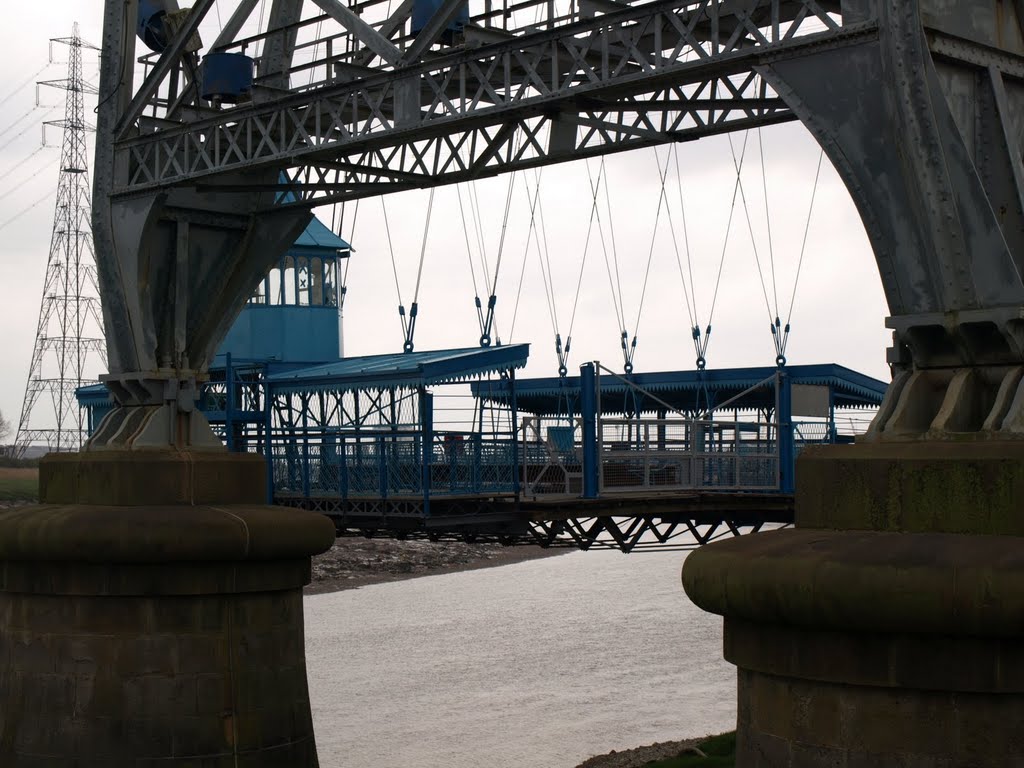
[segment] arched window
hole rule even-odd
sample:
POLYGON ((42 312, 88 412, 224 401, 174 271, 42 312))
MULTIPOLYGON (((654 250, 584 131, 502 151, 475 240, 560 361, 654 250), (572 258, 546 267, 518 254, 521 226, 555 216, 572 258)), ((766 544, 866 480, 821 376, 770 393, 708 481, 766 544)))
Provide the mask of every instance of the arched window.
POLYGON ((316 306, 322 306, 324 303, 323 278, 323 262, 319 257, 310 259, 310 304, 316 306))
POLYGON ((296 266, 294 258, 290 256, 286 256, 283 260, 283 294, 282 305, 293 306, 297 304, 297 281, 296 266))
POLYGON ((297 257, 295 260, 296 267, 297 287, 297 304, 303 306, 308 306, 310 303, 310 296, 311 284, 309 264, 307 257, 297 257))
POLYGON ((324 304, 328 306, 338 306, 337 283, 337 260, 332 258, 324 261, 324 285, 323 290, 324 304))
POLYGON ((269 289, 267 300, 268 305, 273 306, 280 306, 282 302, 282 286, 283 272, 280 266, 275 266, 270 271, 267 280, 269 289))

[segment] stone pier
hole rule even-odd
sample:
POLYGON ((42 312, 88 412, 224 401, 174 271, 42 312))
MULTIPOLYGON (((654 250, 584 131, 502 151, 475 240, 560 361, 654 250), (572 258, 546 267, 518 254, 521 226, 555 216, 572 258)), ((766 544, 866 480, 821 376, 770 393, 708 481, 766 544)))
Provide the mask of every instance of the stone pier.
POLYGON ((256 456, 209 452, 107 451, 49 456, 40 465, 41 504, 0 512, 0 764, 6 768, 150 766, 221 768, 308 768, 317 764, 305 669, 302 588, 310 580, 310 556, 332 546, 334 525, 323 515, 263 505, 264 463, 256 456))
POLYGON ((757 534, 707 546, 689 555, 683 570, 683 586, 696 605, 724 616, 724 654, 738 669, 738 766, 745 768, 862 768, 948 768, 964 766, 1000 768, 1024 764, 1024 517, 1019 512, 1024 493, 1024 442, 935 441, 807 448, 798 463, 796 529, 757 534))

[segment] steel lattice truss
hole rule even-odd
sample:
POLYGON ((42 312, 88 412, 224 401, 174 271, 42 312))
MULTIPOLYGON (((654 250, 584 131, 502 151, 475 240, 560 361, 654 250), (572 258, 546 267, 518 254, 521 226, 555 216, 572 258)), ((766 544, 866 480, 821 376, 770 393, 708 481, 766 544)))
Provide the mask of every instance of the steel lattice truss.
POLYGON ((585 551, 591 549, 617 549, 626 553, 645 550, 689 550, 721 538, 757 532, 764 526, 762 522, 736 521, 725 517, 711 521, 700 521, 689 519, 666 519, 652 515, 578 518, 554 521, 531 521, 530 530, 535 542, 543 546, 571 546, 585 551))
POLYGON ((126 124, 118 148, 126 173, 116 183, 116 195, 131 194, 179 183, 248 193, 253 187, 226 180, 229 172, 270 167, 288 169, 295 204, 309 205, 495 175, 506 171, 796 119, 756 72, 758 64, 815 46, 851 44, 874 32, 869 24, 841 26, 837 3, 824 0, 662 0, 630 6, 613 2, 600 4, 615 11, 583 18, 579 13, 548 20, 542 31, 514 30, 483 37, 502 40, 431 52, 422 62, 386 61, 346 37, 347 46, 337 44, 338 34, 324 34, 339 49, 353 51, 324 69, 333 75, 302 91, 245 106, 217 111, 176 109, 153 78, 150 118, 135 118, 148 131, 134 137, 126 124), (370 59, 378 66, 357 68, 361 75, 339 83, 336 74, 349 62, 370 59))
POLYGON ((30 447, 43 447, 51 451, 78 450, 87 437, 85 416, 76 399, 75 389, 96 382, 96 376, 105 366, 105 351, 97 275, 93 251, 90 222, 91 204, 87 169, 86 130, 84 96, 96 91, 82 79, 82 48, 92 46, 81 41, 76 23, 72 37, 54 40, 69 47, 68 79, 39 83, 67 91, 64 120, 49 123, 64 128, 53 227, 34 345, 14 448, 15 455, 23 456, 30 447))

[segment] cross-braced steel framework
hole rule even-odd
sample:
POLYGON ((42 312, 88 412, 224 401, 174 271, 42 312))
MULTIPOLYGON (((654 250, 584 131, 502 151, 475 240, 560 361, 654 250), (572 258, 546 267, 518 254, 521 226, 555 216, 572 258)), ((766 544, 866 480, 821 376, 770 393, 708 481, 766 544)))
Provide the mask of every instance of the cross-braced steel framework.
POLYGON ((97 92, 82 78, 82 47, 92 47, 80 39, 76 23, 71 37, 54 40, 69 47, 68 79, 41 83, 67 92, 65 118, 47 124, 64 128, 53 227, 35 340, 15 444, 15 455, 23 456, 30 446, 44 447, 51 451, 77 450, 87 438, 85 416, 75 397, 76 388, 96 381, 96 377, 105 367, 105 347, 90 223, 91 206, 87 162, 84 95, 97 92))
POLYGON ((272 0, 256 22, 257 0, 196 0, 159 54, 142 56, 148 73, 138 87, 126 74, 135 55, 136 0, 106 0, 104 99, 99 115, 97 190, 109 210, 94 217, 114 385, 125 408, 162 403, 170 409, 207 365, 229 321, 280 247, 273 239, 301 226, 308 207, 416 187, 431 187, 547 164, 799 119, 825 150, 858 207, 878 265, 895 333, 890 359, 898 375, 869 439, 926 438, 940 434, 1024 435, 1024 207, 1024 7, 1016 0, 585 0, 440 0, 425 24, 413 25, 410 0, 395 8, 381 0, 272 0), (252 55, 256 73, 248 99, 223 98, 197 87, 213 53, 252 55), (156 273, 175 276, 180 295, 173 314, 158 311, 145 299, 146 284, 131 280, 144 242, 168 244, 146 256, 156 273), (228 20, 209 46, 195 37, 215 6, 228 20), (468 11, 468 22, 459 30, 451 25, 468 11))
MULTIPOLYGON (((871 30, 871 24, 841 28, 838 3, 814 0, 739 3, 728 0, 661 0, 651 3, 602 3, 600 8, 557 3, 506 3, 503 11, 483 9, 465 30, 466 44, 453 51, 435 50, 419 61, 409 54, 421 37, 415 37, 404 54, 385 57, 361 48, 358 34, 322 35, 314 40, 327 55, 263 77, 309 77, 310 85, 285 98, 201 116, 181 105, 191 97, 160 88, 152 75, 137 96, 140 126, 149 115, 158 131, 130 138, 130 123, 122 121, 122 147, 130 171, 119 188, 127 193, 185 182, 207 184, 221 192, 252 190, 216 179, 218 173, 270 166, 288 166, 298 205, 334 201, 497 174, 511 170, 796 119, 789 109, 753 68, 761 61, 812 45, 842 45, 871 30), (544 15, 544 20, 521 26, 491 26, 530 9, 544 15), (355 66, 369 58, 376 66, 355 66)), ((225 50, 251 52, 258 43, 320 27, 326 16, 313 16, 291 26, 225 45, 225 50)), ((382 26, 397 29, 403 22, 401 9, 382 26)), ((355 7, 369 14, 377 9, 367 2, 355 7)))

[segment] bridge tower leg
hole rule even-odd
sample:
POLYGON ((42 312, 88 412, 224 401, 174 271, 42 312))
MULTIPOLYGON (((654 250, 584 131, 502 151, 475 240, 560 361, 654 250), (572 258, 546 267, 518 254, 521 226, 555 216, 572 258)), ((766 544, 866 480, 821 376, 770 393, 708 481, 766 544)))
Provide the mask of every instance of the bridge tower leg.
POLYGON ((806 449, 796 469, 796 528, 708 546, 689 556, 683 571, 684 588, 698 605, 725 616, 725 657, 738 666, 738 766, 1019 766, 1024 750, 1024 522, 1024 303, 1024 83, 1024 6, 1009 0, 844 0, 843 24, 877 24, 878 36, 857 45, 766 62, 759 70, 817 137, 850 189, 871 239, 892 316, 894 381, 870 432, 855 445, 806 449))
MULTIPOLYGON (((117 403, 81 453, 50 455, 40 468, 41 506, 2 511, 0 521, 0 764, 11 767, 49 765, 108 766, 136 765, 310 768, 317 765, 304 658, 302 587, 310 580, 310 556, 332 546, 335 530, 326 516, 265 506, 265 466, 259 455, 228 454, 195 405, 213 352, 259 278, 303 230, 311 214, 294 210, 254 216, 252 211, 273 201, 273 192, 227 198, 192 188, 158 191, 114 204, 109 195, 126 170, 114 161, 113 145, 132 97, 138 0, 105 0, 93 222, 110 369, 105 379, 117 403)), ((260 66, 270 88, 292 48, 285 33, 268 42, 260 66)), ((270 11, 274 28, 292 28, 301 15, 302 0, 273 0, 270 11)), ((277 182, 276 170, 237 175, 239 184, 277 182)), ((197 23, 212 3, 200 0, 186 24, 197 23)))

